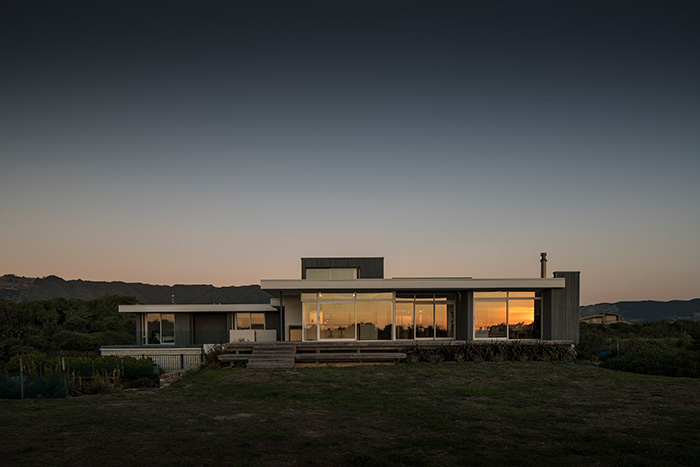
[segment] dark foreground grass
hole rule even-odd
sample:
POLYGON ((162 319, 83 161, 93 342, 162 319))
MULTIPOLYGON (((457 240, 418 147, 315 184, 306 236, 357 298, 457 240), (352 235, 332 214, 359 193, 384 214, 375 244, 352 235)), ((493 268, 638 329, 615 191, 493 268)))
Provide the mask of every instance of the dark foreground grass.
POLYGON ((574 363, 506 363, 420 364, 396 366, 327 367, 286 370, 220 369, 200 371, 166 389, 134 391, 59 400, 0 400, 0 439, 3 465, 347 465, 371 466, 474 465, 700 465, 700 380, 626 374, 574 363))

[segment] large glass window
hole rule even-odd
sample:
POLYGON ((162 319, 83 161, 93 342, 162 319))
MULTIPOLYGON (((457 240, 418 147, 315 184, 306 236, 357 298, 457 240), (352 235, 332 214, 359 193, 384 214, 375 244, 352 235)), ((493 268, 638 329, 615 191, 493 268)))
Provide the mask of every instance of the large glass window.
POLYGON ((454 337, 455 309, 454 303, 435 303, 435 338, 443 338, 454 337))
POLYGON ((414 312, 413 307, 415 303, 411 300, 409 301, 397 299, 396 304, 396 339, 414 339, 414 312))
POLYGON ((455 338, 455 296, 451 294, 435 295, 431 294, 411 295, 404 294, 394 300, 394 293, 390 292, 328 292, 308 293, 301 293, 303 316, 304 341, 347 339, 370 340, 455 338))
POLYGON ((392 302, 387 300, 381 301, 361 301, 357 300, 357 314, 358 340, 390 340, 392 329, 392 302))
POLYGON ((232 329, 243 330, 265 330, 265 313, 246 313, 234 313, 234 319, 232 322, 232 329))
POLYGON ((432 338, 455 338, 455 306, 454 295, 424 295, 403 295, 396 299, 396 339, 432 338))
POLYGON ((477 301, 475 296, 474 305, 474 314, 475 338, 503 338, 507 337, 506 323, 507 321, 507 310, 506 301, 477 301))
POLYGON ((304 328, 303 336, 305 341, 316 341, 318 338, 318 317, 317 302, 315 301, 302 302, 303 308, 303 330, 304 328))
POLYGON ((144 343, 149 344, 175 344, 174 314, 149 313, 144 316, 143 327, 144 331, 144 343))
POLYGON ((415 302, 415 316, 416 338, 430 338, 434 337, 434 305, 432 301, 428 302, 415 302))
POLYGON ((355 339, 355 308, 354 303, 329 303, 319 302, 319 311, 320 333, 321 339, 355 339))
POLYGON ((540 339, 541 324, 541 298, 533 291, 519 292, 474 292, 474 338, 540 339))

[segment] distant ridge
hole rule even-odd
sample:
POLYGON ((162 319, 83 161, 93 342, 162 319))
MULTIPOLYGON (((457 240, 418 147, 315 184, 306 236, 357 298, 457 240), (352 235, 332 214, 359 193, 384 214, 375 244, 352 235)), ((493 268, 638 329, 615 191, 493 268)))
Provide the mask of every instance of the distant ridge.
POLYGON ((185 304, 236 303, 269 303, 271 296, 260 289, 259 285, 217 287, 210 285, 178 285, 170 286, 139 283, 86 281, 80 280, 66 280, 53 275, 42 278, 34 278, 11 275, 0 276, 0 298, 20 302, 58 298, 76 298, 84 300, 93 300, 108 295, 133 296, 142 304, 170 304, 174 294, 176 303, 185 304))
MULTIPOLYGON (((0 298, 18 302, 59 298, 77 298, 85 300, 93 300, 108 295, 132 296, 144 304, 170 304, 172 295, 175 295, 175 302, 181 304, 240 303, 269 303, 271 295, 261 290, 258 285, 219 287, 208 285, 177 285, 171 286, 121 282, 104 282, 76 280, 66 280, 53 275, 42 278, 34 278, 11 275, 0 276, 0 298)), ((616 313, 627 319, 640 322, 665 320, 674 321, 679 319, 700 320, 700 298, 685 301, 677 300, 665 302, 657 301, 624 301, 613 303, 602 303, 580 307, 580 317, 603 313, 616 313)))
POLYGON ((604 303, 580 307, 580 317, 584 317, 602 313, 611 313, 618 314, 625 319, 641 322, 656 321, 675 321, 679 319, 696 320, 700 320, 700 298, 686 301, 678 300, 665 302, 659 301, 624 301, 613 303, 604 303))

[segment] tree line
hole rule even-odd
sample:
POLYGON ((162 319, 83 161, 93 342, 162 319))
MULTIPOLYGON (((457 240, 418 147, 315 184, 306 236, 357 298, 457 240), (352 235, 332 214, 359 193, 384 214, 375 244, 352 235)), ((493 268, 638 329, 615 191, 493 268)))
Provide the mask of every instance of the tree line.
POLYGON ((118 305, 138 304, 136 298, 116 295, 106 295, 101 298, 93 300, 83 300, 75 298, 59 298, 18 303, 10 300, 0 300, 0 358, 7 360, 15 355, 37 352, 63 352, 67 351, 88 352, 97 351, 101 345, 126 345, 135 343, 135 320, 133 315, 118 313, 118 305))

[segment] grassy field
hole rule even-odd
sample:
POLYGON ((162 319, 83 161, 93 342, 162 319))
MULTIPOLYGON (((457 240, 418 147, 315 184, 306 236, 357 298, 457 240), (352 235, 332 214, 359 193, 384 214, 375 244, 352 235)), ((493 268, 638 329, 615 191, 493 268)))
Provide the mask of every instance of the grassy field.
POLYGON ((3 465, 318 465, 415 465, 700 465, 700 380, 636 375, 571 363, 504 362, 500 363, 457 363, 378 366, 301 368, 292 370, 214 369, 197 372, 167 388, 117 392, 105 395, 52 400, 0 400, 0 442, 3 465))

